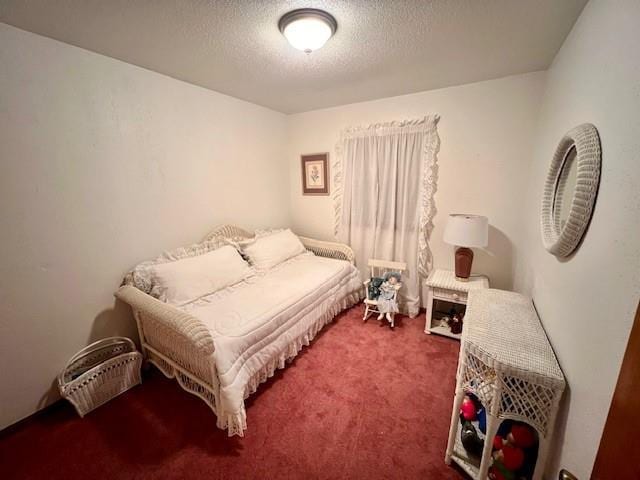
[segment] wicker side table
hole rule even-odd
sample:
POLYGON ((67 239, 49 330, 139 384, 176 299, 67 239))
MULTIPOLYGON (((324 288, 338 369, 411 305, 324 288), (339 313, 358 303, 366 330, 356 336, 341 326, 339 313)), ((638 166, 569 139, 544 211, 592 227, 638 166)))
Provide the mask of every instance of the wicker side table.
POLYGON ((468 322, 463 331, 457 374, 456 392, 453 407, 449 437, 445 458, 447 464, 454 460, 474 479, 486 479, 491 460, 493 439, 501 422, 506 419, 524 422, 536 429, 538 436, 538 455, 532 480, 540 480, 544 471, 560 399, 565 387, 565 380, 542 326, 530 300, 517 293, 489 289, 472 291, 469 296, 467 311, 468 322), (461 445, 459 430, 459 411, 466 392, 472 393, 482 402, 487 413, 486 437, 481 458, 472 458, 461 445))
POLYGON ((467 303, 467 298, 470 291, 489 288, 489 281, 487 277, 482 275, 475 275, 470 277, 468 281, 460 281, 456 279, 454 272, 446 270, 433 270, 425 282, 427 288, 425 333, 433 333, 457 339, 461 339, 461 334, 452 333, 450 329, 436 324, 434 314, 436 310, 435 305, 440 302, 444 302, 461 306, 459 310, 463 311, 467 303))

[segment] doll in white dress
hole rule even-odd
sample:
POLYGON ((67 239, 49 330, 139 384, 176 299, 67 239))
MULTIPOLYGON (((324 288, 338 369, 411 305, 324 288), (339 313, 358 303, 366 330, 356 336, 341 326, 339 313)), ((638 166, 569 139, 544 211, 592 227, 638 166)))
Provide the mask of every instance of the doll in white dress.
POLYGON ((380 289, 380 294, 377 299, 377 306, 380 313, 377 320, 381 320, 385 316, 392 326, 394 322, 393 320, 394 314, 399 312, 397 301, 397 292, 401 286, 401 275, 397 272, 390 272, 384 275, 385 280, 380 289))

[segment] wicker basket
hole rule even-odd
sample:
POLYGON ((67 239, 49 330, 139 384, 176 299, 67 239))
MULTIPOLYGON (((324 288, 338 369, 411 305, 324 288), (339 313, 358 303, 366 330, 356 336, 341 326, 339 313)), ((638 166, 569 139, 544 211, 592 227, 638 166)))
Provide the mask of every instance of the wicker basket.
POLYGON ((123 337, 111 337, 96 342, 84 348, 70 359, 58 378, 58 383, 61 395, 72 403, 81 417, 113 398, 141 382, 140 374, 142 361, 142 356, 136 349, 135 345, 130 339, 123 337))

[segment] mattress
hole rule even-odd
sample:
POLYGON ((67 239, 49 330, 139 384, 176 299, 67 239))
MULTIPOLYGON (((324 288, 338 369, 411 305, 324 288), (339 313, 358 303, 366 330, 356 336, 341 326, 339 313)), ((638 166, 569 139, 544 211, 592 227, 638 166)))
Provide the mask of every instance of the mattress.
POLYGON ((246 416, 244 410, 244 398, 254 391, 259 383, 271 376, 276 368, 283 368, 285 360, 296 355, 303 345, 307 345, 317 332, 341 310, 359 300, 362 285, 356 268, 350 262, 315 256, 311 252, 297 256, 263 273, 255 275, 239 283, 180 307, 203 322, 211 333, 215 346, 215 366, 220 385, 220 399, 218 407, 218 421, 221 428, 229 427, 229 433, 240 433, 246 426, 246 416))

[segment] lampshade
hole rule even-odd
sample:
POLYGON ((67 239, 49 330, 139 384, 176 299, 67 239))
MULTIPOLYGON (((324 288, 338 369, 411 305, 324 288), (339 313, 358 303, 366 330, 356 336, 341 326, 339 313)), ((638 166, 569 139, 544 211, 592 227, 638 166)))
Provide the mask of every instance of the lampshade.
POLYGON ((483 216, 464 214, 451 214, 448 218, 443 238, 446 243, 457 246, 464 247, 484 247, 488 245, 488 218, 483 216))

